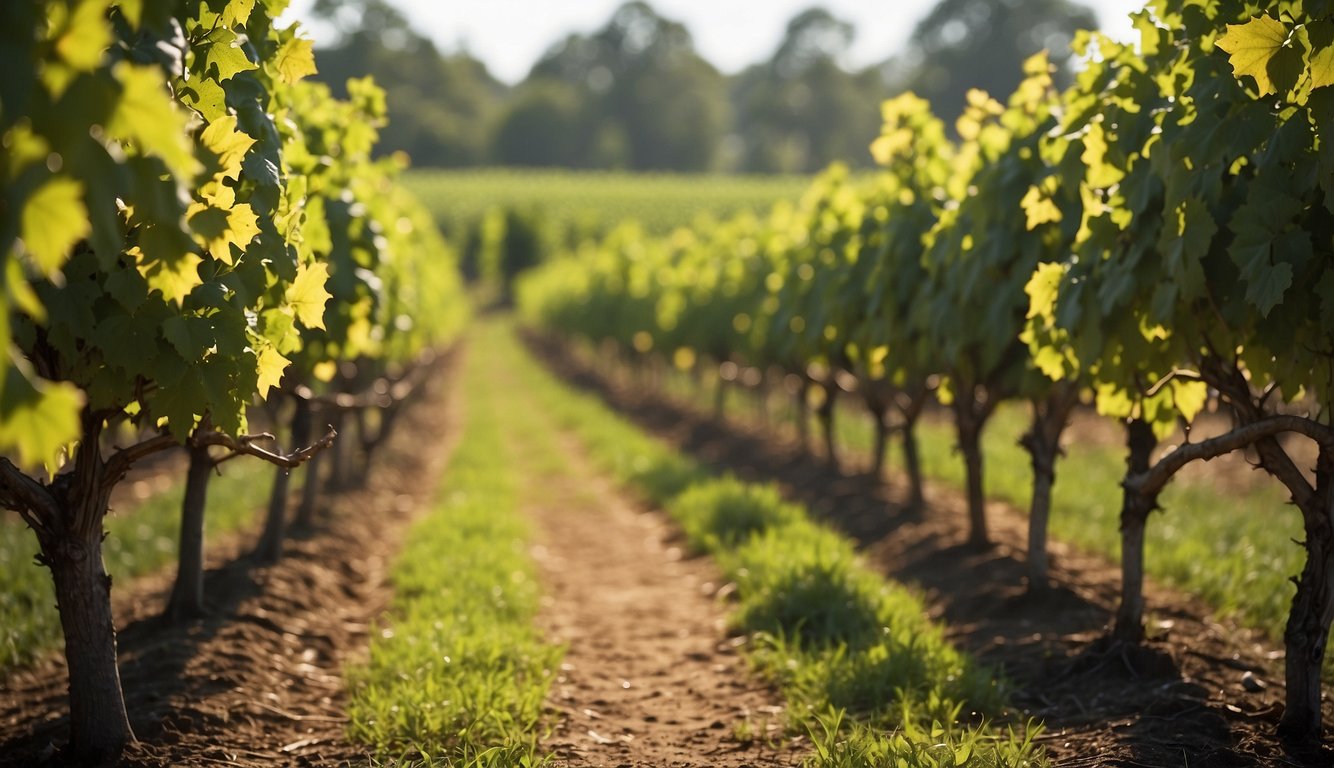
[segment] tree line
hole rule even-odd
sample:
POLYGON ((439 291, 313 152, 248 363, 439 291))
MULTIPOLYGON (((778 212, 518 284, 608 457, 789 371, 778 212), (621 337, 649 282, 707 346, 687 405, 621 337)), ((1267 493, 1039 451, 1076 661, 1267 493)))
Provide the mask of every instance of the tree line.
POLYGON ((1007 94, 1020 82, 1022 60, 1041 49, 1051 50, 1059 84, 1069 84, 1071 45, 1076 30, 1095 27, 1092 11, 1071 0, 942 0, 916 27, 904 53, 855 71, 842 64, 857 29, 818 5, 793 16, 771 57, 730 76, 699 55, 689 29, 639 0, 624 3, 599 30, 569 34, 549 47, 522 82, 510 87, 492 77, 482 62, 465 50, 442 52, 386 0, 318 0, 313 11, 337 30, 336 43, 320 52, 322 75, 336 88, 349 77, 371 75, 386 89, 391 125, 385 131, 380 151, 405 151, 417 166, 553 166, 596 169, 810 173, 839 160, 863 167, 873 163, 865 148, 879 131, 878 103, 908 89, 924 97, 946 118, 961 113, 970 87, 1007 94))

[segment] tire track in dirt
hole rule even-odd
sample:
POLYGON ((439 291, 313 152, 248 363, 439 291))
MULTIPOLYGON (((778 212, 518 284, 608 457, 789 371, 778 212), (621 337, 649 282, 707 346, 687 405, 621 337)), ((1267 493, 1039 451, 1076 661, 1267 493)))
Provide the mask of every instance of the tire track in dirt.
POLYGON ((735 641, 725 635, 725 608, 714 596, 722 578, 711 560, 683 557, 678 534, 664 517, 628 500, 612 483, 594 469, 577 441, 535 407, 512 410, 530 417, 515 444, 520 466, 534 467, 522 491, 523 510, 534 526, 533 554, 546 590, 539 622, 549 639, 569 647, 547 701, 558 719, 544 746, 556 756, 555 766, 651 766, 655 768, 778 766, 798 765, 802 740, 784 742, 782 696, 750 673, 735 641))

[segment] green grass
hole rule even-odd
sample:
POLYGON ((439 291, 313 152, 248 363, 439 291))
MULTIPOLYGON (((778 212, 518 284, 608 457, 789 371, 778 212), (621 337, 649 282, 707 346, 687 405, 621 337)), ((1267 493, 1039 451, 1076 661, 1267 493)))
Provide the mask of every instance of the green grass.
POLYGON ((851 541, 811 521, 802 507, 783 501, 775 488, 710 476, 702 466, 651 438, 590 396, 574 393, 516 351, 506 354, 516 358, 535 404, 580 438, 595 463, 629 488, 664 508, 680 523, 692 547, 713 556, 736 585, 737 606, 731 618, 734 629, 751 636, 750 658, 760 672, 780 686, 788 701, 789 729, 809 734, 816 749, 807 762, 817 766, 886 765, 919 766, 990 765, 1046 765, 1046 758, 1033 741, 1038 727, 1023 723, 1016 732, 994 729, 979 712, 1002 713, 1005 691, 994 675, 948 644, 916 595, 873 572, 861 562, 851 541))
MULTIPOLYGON (((61 632, 50 572, 33 561, 39 547, 34 534, 16 516, 0 519, 0 672, 26 663, 61 643, 61 632)), ((169 488, 126 510, 114 510, 106 519, 107 536, 102 546, 106 567, 118 586, 127 584, 129 579, 158 571, 176 561, 179 538, 180 514, 185 485, 183 476, 169 488)), ((268 496, 272 467, 260 461, 235 460, 222 465, 222 474, 211 479, 205 524, 207 536, 216 536, 242 529, 251 524, 268 496)))
POLYGON ((546 763, 538 745, 542 704, 563 650, 544 642, 532 625, 540 593, 526 549, 528 533, 518 509, 522 478, 516 466, 513 439, 520 436, 511 405, 519 393, 497 385, 490 368, 473 361, 465 369, 467 417, 461 442, 442 481, 437 508, 410 528, 405 546, 393 564, 391 575, 395 593, 387 622, 373 634, 367 663, 349 669, 348 738, 369 746, 378 763, 483 766, 531 766, 546 763))
MULTIPOLYGON (((1289 505, 1282 486, 1261 472, 1250 472, 1253 481, 1216 487, 1215 477, 1198 464, 1181 471, 1159 499, 1162 510, 1150 517, 1146 537, 1146 572, 1150 578, 1200 596, 1223 616, 1234 617, 1280 641, 1294 589, 1288 578, 1300 574, 1305 552, 1296 542, 1304 537, 1300 515, 1289 505)), ((1072 429, 1065 435, 1066 455, 1058 459, 1049 531, 1050 537, 1120 561, 1119 513, 1126 452, 1121 445, 1085 439, 1072 429)), ((1025 403, 1005 403, 999 408, 983 431, 984 485, 988 498, 1004 501, 1026 515, 1031 501, 1032 473, 1028 454, 1018 444, 1029 425, 1030 411, 1025 403)), ((923 475, 961 493, 966 483, 963 462, 955 450, 956 436, 950 416, 943 411, 925 416, 918 426, 923 475)), ((836 416, 836 432, 844 457, 864 466, 874 441, 873 424, 859 404, 846 401, 836 416)), ((667 391, 705 413, 713 412, 713 390, 699 387, 690 377, 675 373, 667 379, 667 391)), ((731 395, 728 401, 728 417, 754 425, 755 410, 731 395)), ((784 401, 774 422, 790 426, 793 409, 784 401)), ((890 468, 901 468, 901 447, 895 440, 888 459, 890 468)), ((818 427, 812 419, 812 435, 818 435, 818 427)))
MULTIPOLYGON (((1160 500, 1162 511, 1150 517, 1146 538, 1146 572, 1149 577, 1200 596, 1224 616, 1235 616, 1242 622, 1280 640, 1294 590, 1288 578, 1299 574, 1305 554, 1293 541, 1303 539, 1300 515, 1288 505, 1279 483, 1258 472, 1243 488, 1216 488, 1210 475, 1197 466, 1187 469, 1170 484, 1160 500)), ((1119 516, 1125 451, 1122 447, 1084 440, 1071 433, 1066 456, 1058 460, 1049 535, 1115 561, 1120 558, 1119 516)), ((983 433, 987 497, 1002 500, 1027 514, 1031 498, 1031 471, 1028 455, 1018 444, 1030 417, 1027 406, 1015 403, 1000 408, 983 433)), ((959 490, 965 483, 962 459, 954 453, 955 436, 952 423, 944 417, 923 422, 920 434, 925 475, 959 490)), ((873 439, 869 421, 852 411, 845 411, 842 444, 860 452, 869 451, 873 439)))
POLYGON ((424 203, 447 232, 460 233, 460 224, 475 221, 491 210, 503 207, 542 211, 549 218, 583 231, 603 231, 625 220, 635 219, 651 233, 665 233, 678 226, 688 225, 703 212, 721 219, 748 209, 763 216, 779 200, 797 200, 810 180, 802 176, 770 176, 659 174, 583 171, 494 169, 450 171, 426 170, 406 173, 405 184, 424 203))

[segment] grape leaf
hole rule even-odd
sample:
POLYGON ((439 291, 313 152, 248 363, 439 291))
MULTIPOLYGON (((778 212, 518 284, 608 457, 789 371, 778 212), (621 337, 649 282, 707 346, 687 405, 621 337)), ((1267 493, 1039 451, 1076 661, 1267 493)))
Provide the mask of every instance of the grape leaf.
POLYGON ((258 219, 248 203, 237 204, 228 209, 197 203, 190 207, 189 222, 199 241, 209 252, 212 258, 232 266, 235 262, 231 249, 232 244, 242 250, 259 234, 258 219))
POLYGON ((1289 32, 1283 23, 1267 15, 1261 15, 1243 24, 1228 24, 1226 33, 1216 42, 1216 46, 1229 54, 1229 60, 1237 77, 1248 76, 1253 77, 1261 97, 1278 91, 1271 77, 1270 64, 1283 48, 1289 32))
POLYGON ((277 54, 275 64, 280 77, 289 84, 297 82, 308 75, 317 73, 313 50, 313 40, 292 37, 283 44, 277 54))
POLYGON ((216 69, 216 80, 223 83, 241 72, 257 69, 257 65, 252 62, 246 55, 235 32, 226 26, 219 26, 211 31, 197 47, 200 52, 204 74, 209 75, 216 69))
POLYGON ((74 69, 82 71, 91 71, 96 68, 112 41, 110 26, 105 16, 110 2, 98 0, 73 3, 74 7, 67 19, 67 25, 60 32, 55 47, 62 59, 74 69))
POLYGON ((216 177, 238 180, 241 170, 242 162, 246 154, 255 143, 255 139, 237 129, 237 118, 233 115, 226 115, 210 123, 200 134, 200 143, 219 157, 220 169, 216 177))
POLYGON ((123 86, 123 92, 107 125, 108 130, 112 136, 134 140, 143 152, 161 157, 177 177, 190 178, 198 172, 199 165, 189 145, 186 115, 174 104, 159 69, 119 62, 112 71, 123 86))
POLYGON ((80 433, 79 413, 84 401, 83 393, 75 386, 66 382, 48 382, 30 376, 22 360, 11 350, 0 396, 0 451, 10 455, 17 453, 18 465, 31 469, 53 460, 62 448, 77 439, 80 433))
POLYGON ((26 251, 39 269, 49 276, 56 276, 73 246, 91 232, 88 210, 83 201, 83 187, 80 182, 62 175, 52 177, 35 190, 22 207, 21 220, 21 234, 26 251))
POLYGON ((257 391, 261 399, 266 399, 270 389, 279 385, 286 369, 290 362, 271 345, 264 345, 262 349, 258 354, 258 380, 257 391))
POLYGON ((308 328, 325 328, 323 316, 325 305, 331 297, 325 286, 329 275, 328 265, 319 262, 299 267, 295 280, 288 288, 286 296, 288 304, 292 307, 298 320, 308 328))
POLYGON ((1031 231, 1042 224, 1062 221, 1062 215, 1058 206, 1036 186, 1031 186, 1020 202, 1026 216, 1027 229, 1031 231))
POLYGON ((245 25, 249 19, 255 5, 256 0, 231 0, 223 11, 221 17, 222 24, 228 26, 245 25))
POLYGON ((1324 87, 1334 84, 1334 45, 1328 45, 1314 52, 1310 57, 1310 65, 1311 85, 1312 89, 1324 87))

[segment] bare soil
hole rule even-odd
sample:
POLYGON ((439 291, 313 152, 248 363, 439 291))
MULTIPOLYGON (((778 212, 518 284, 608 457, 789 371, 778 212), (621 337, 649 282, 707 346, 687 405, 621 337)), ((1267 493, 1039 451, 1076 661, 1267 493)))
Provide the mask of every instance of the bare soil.
POLYGON ((548 702, 557 726, 543 746, 557 757, 556 766, 626 766, 664 768, 787 766, 800 763, 800 740, 785 741, 782 696, 752 676, 738 650, 739 640, 726 636, 723 602, 713 597, 722 582, 714 564, 705 558, 683 558, 680 536, 663 517, 633 503, 590 467, 575 441, 567 436, 562 443, 568 467, 559 477, 543 480, 538 495, 531 494, 525 510, 538 529, 534 551, 547 592, 539 622, 551 639, 569 647, 548 702))
MULTIPOLYGON (((338 766, 364 757, 364 750, 345 741, 343 666, 365 653, 368 631, 392 595, 385 581, 388 560, 399 547, 405 525, 432 497, 456 430, 458 407, 450 393, 452 359, 442 366, 438 381, 424 392, 379 454, 367 485, 326 499, 319 529, 289 541, 281 563, 263 567, 239 556, 248 542, 238 537, 218 545, 210 541, 206 594, 212 616, 181 626, 166 625, 158 618, 175 572, 146 577, 114 592, 122 679, 133 728, 139 739, 122 760, 124 766, 230 765, 235 766, 338 766)), ((0 766, 64 765, 58 750, 67 737, 66 668, 58 652, 0 682, 0 766)))
MULTIPOLYGON (((1031 596, 1024 587, 1026 516, 1005 504, 990 504, 987 513, 995 546, 983 553, 966 548, 966 503, 957 490, 928 483, 928 509, 916 515, 906 509, 906 479, 894 473, 883 483, 872 477, 837 473, 820 457, 775 432, 717 420, 654 393, 640 382, 605 377, 555 345, 530 339, 530 346, 559 376, 594 393, 656 435, 710 465, 753 481, 770 481, 858 541, 869 561, 888 576, 923 590, 933 616, 946 624, 951 640, 998 670, 1011 685, 1012 720, 1040 719, 1047 729, 1041 738, 1056 766, 1175 766, 1334 765, 1334 753, 1295 755, 1286 753, 1274 735, 1283 702, 1283 650, 1257 632, 1214 618, 1208 606, 1194 597, 1151 583, 1146 585, 1152 639, 1141 649, 1110 647, 1103 639, 1117 602, 1120 569, 1103 558, 1051 542, 1053 589, 1031 596)), ((1325 732, 1334 731, 1334 705, 1325 704, 1325 732)))

